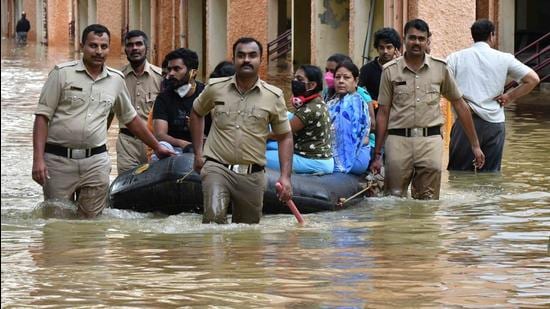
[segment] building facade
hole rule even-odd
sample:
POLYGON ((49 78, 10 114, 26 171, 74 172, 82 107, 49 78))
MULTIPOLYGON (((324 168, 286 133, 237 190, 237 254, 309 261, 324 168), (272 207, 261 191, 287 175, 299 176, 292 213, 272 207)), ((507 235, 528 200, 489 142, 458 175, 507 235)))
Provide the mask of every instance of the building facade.
POLYGON ((82 29, 88 24, 99 23, 106 25, 111 31, 111 52, 123 54, 122 38, 129 29, 140 29, 149 34, 151 41, 150 60, 158 65, 169 51, 179 47, 188 47, 198 52, 200 59, 200 75, 205 78, 219 61, 231 59, 233 42, 240 36, 253 36, 263 43, 264 50, 261 74, 264 78, 272 70, 268 63, 268 44, 287 31, 289 52, 277 62, 298 65, 304 63, 313 63, 323 68, 326 58, 336 52, 348 54, 359 66, 377 54, 372 46, 373 32, 384 26, 392 26, 401 33, 405 22, 413 18, 422 18, 428 22, 433 33, 431 49, 434 56, 444 57, 456 50, 464 48, 471 44, 469 26, 478 18, 490 18, 497 26, 499 49, 512 53, 549 30, 547 5, 550 1, 539 0, 200 0, 2 0, 2 37, 14 37, 15 24, 24 10, 32 24, 28 40, 51 45, 67 45, 78 49, 82 29))

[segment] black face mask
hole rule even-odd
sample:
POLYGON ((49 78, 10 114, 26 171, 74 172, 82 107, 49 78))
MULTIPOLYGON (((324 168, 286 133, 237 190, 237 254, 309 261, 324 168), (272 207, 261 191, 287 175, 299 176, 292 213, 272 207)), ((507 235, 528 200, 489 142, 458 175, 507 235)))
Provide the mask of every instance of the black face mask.
POLYGON ((292 80, 291 85, 293 95, 296 97, 305 95, 307 91, 306 88, 306 84, 307 83, 296 80, 292 80))

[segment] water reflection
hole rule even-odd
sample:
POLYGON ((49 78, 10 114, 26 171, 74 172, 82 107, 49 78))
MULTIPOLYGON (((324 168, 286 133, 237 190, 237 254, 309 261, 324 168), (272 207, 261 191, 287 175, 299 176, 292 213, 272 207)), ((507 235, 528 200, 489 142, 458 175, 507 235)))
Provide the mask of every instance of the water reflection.
MULTIPOLYGON (((92 220, 73 220, 74 209, 65 204, 41 204, 42 194, 39 186, 31 181, 33 114, 41 87, 53 65, 77 56, 62 48, 46 48, 30 44, 24 49, 15 48, 9 40, 2 40, 1 221, 2 307, 183 307, 271 308, 472 307, 534 307, 547 308, 550 303, 550 249, 550 165, 547 160, 550 147, 546 133, 550 125, 549 95, 536 94, 507 110, 507 137, 502 174, 444 173, 441 201, 418 201, 396 198, 379 198, 361 202, 344 211, 305 215, 307 226, 299 227, 291 215, 264 216, 260 225, 254 226, 232 224, 223 226, 201 224, 201 216, 194 214, 168 216, 109 209, 99 218, 92 220)), ((112 128, 109 135, 110 149, 114 149, 116 129, 112 128)), ((290 77, 281 71, 272 81, 285 81, 290 77)), ((124 59, 111 59, 111 65, 118 68, 124 59)))

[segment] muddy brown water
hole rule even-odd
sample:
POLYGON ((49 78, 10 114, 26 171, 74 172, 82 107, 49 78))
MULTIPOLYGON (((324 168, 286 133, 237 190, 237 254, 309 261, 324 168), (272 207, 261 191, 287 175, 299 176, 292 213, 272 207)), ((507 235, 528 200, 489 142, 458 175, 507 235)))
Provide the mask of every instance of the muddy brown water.
MULTIPOLYGON (((260 225, 201 225, 201 216, 194 214, 167 216, 109 209, 99 218, 92 220, 74 219, 74 208, 68 205, 41 206, 41 188, 31 180, 33 114, 42 85, 54 64, 75 58, 74 54, 63 48, 48 48, 31 44, 23 48, 15 47, 12 41, 3 39, 1 70, 1 277, 3 308, 36 307, 123 307, 302 308, 433 308, 512 308, 516 307, 546 308, 550 307, 550 162, 550 100, 547 94, 535 93, 507 109, 507 136, 502 174, 444 173, 441 201, 419 201, 389 197, 363 200, 347 210, 305 215, 306 225, 300 228, 292 215, 265 215, 260 225)), ((111 128, 109 144, 113 160, 116 128, 111 128)), ((123 58, 109 61, 113 67, 121 66, 123 58)))

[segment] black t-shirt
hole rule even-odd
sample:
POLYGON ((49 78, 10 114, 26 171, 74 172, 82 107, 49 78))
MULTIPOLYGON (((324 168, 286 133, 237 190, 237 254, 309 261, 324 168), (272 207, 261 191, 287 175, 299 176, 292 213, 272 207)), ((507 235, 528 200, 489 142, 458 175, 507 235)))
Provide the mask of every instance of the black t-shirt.
MULTIPOLYGON (((167 121, 168 125, 168 130, 167 134, 175 138, 191 141, 191 135, 188 124, 189 119, 194 101, 204 89, 205 85, 197 80, 195 93, 191 96, 182 98, 172 89, 165 90, 158 95, 155 101, 153 112, 153 119, 161 119, 167 121)), ((208 132, 211 124, 210 117, 208 114, 205 124, 205 134, 208 132)))
POLYGON ((382 68, 378 62, 378 56, 375 59, 362 66, 360 70, 359 80, 358 85, 366 88, 366 89, 370 95, 374 100, 378 100, 380 81, 381 80, 382 68))

